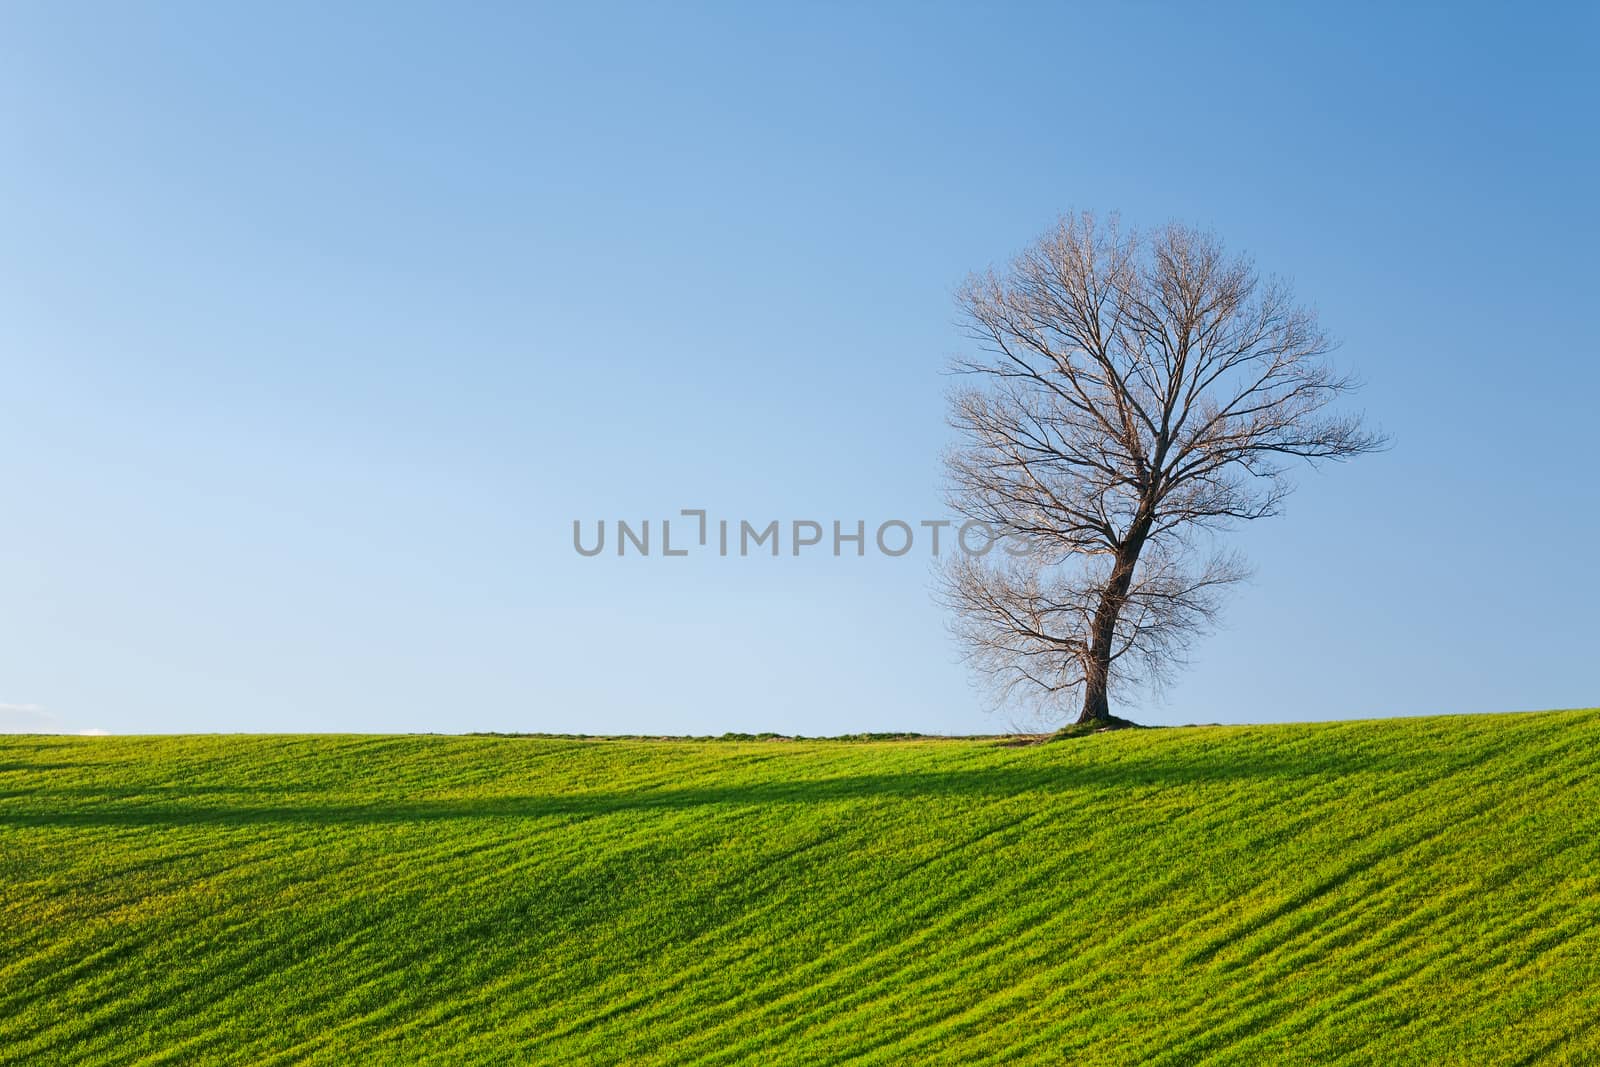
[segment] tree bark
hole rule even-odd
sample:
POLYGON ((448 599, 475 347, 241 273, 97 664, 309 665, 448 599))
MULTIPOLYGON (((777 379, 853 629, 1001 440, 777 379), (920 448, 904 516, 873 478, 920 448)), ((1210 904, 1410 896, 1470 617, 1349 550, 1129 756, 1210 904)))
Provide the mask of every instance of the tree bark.
POLYGON ((1106 668, 1095 670, 1091 670, 1085 689, 1085 697, 1080 715, 1076 721, 1076 725, 1093 725, 1110 721, 1106 668))
POLYGON ((1136 566, 1153 521, 1153 514, 1147 509, 1137 517, 1117 552, 1111 575, 1102 594, 1092 623, 1089 656, 1085 669, 1084 699, 1077 725, 1093 725, 1112 721, 1107 693, 1117 622, 1129 591, 1136 566))

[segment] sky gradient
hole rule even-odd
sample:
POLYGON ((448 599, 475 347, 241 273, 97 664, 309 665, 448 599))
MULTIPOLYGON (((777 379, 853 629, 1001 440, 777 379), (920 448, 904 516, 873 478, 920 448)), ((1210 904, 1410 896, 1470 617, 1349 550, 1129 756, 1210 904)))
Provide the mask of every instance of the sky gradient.
POLYGON ((1366 383, 1359 404, 1395 441, 1389 453, 1303 476, 1285 514, 1237 536, 1257 571, 1165 698, 1115 710, 1147 722, 1270 721, 1596 705, 1595 428, 1600 171, 1595 8, 1547 8, 1536 22, 1509 9, 1075 7, 661 8, 404 5, 6 5, 0 9, 0 730, 218 731, 991 732, 1012 727, 973 691, 933 601, 928 557, 582 558, 571 549, 571 521, 660 519, 692 507, 737 520, 940 518, 946 363, 964 349, 950 296, 967 272, 1004 262, 1066 210, 1120 211, 1126 224, 1197 223, 1295 283, 1366 383))

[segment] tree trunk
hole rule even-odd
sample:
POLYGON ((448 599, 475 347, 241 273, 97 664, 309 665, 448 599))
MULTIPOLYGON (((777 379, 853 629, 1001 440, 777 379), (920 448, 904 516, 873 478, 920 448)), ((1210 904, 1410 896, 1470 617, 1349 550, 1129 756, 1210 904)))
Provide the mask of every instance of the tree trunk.
POLYGON ((1117 622, 1128 593, 1139 557, 1153 521, 1147 510, 1136 518, 1127 536, 1117 551, 1111 575, 1103 592, 1092 623, 1089 659, 1086 665, 1084 700, 1077 725, 1092 725, 1112 722, 1108 694, 1109 675, 1117 622))
POLYGON ((1086 684, 1084 701, 1080 715, 1076 721, 1076 725, 1090 725, 1109 722, 1110 715, 1106 674, 1104 670, 1092 672, 1086 684))

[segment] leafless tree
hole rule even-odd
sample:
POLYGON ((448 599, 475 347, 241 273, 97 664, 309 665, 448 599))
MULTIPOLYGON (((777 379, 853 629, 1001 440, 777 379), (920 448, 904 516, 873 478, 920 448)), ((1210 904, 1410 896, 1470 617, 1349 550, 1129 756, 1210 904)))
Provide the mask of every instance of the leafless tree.
POLYGON ((1332 348, 1314 313, 1296 305, 1286 283, 1262 279, 1247 258, 1227 255, 1214 235, 1177 225, 1143 235, 1087 215, 1065 218, 1001 274, 974 275, 957 298, 982 355, 956 364, 965 384, 951 395, 951 421, 961 441, 946 457, 953 507, 1027 550, 951 556, 943 587, 968 659, 1007 697, 1024 691, 1056 710, 1081 694, 1080 725, 1111 725, 1110 694, 1128 685, 1161 684, 1216 617, 1222 591, 1246 573, 1239 557, 1213 551, 1214 534, 1238 523, 1276 514, 1291 487, 1285 476, 1295 461, 1342 460, 1384 447, 1382 437, 1330 406, 1355 386, 1324 359, 1332 348))

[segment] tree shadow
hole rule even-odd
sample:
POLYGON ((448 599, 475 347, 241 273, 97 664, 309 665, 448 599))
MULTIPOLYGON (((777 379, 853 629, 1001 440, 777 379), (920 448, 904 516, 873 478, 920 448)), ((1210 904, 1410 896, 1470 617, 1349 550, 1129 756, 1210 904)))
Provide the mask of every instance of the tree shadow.
POLYGON ((357 824, 402 824, 464 819, 585 819, 611 815, 726 807, 913 801, 922 798, 966 798, 988 800, 1082 792, 1172 788, 1246 781, 1281 780, 1297 788, 1308 778, 1419 769, 1413 761, 1288 759, 1210 751, 1180 759, 1156 756, 1085 764, 1040 763, 972 769, 853 775, 815 779, 764 780, 750 783, 576 793, 532 793, 433 799, 375 799, 353 802, 327 788, 263 783, 241 786, 63 786, 0 794, 0 826, 245 826, 276 823, 357 824), (32 801, 25 810, 6 810, 3 802, 32 801))

